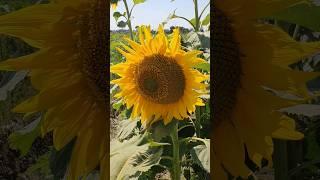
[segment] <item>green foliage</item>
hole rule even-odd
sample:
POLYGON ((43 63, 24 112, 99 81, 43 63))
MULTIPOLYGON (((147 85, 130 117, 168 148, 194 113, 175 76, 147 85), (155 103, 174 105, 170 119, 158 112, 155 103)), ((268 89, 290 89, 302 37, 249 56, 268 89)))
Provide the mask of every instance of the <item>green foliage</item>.
POLYGON ((159 163, 162 152, 161 147, 153 148, 149 148, 148 143, 143 143, 144 141, 145 135, 139 135, 131 138, 131 139, 121 142, 117 140, 112 141, 110 145, 110 162, 118 162, 116 163, 112 163, 110 171, 111 175, 110 176, 111 180, 119 179, 132 178, 138 178, 140 174, 149 170, 153 166, 159 163))
POLYGON ((122 16, 124 16, 119 12, 114 12, 113 14, 113 18, 114 17, 116 21, 122 16))
POLYGON ((202 21, 202 25, 208 25, 210 22, 210 14, 208 14, 202 21))
POLYGON ((299 4, 295 6, 289 8, 283 11, 277 13, 267 18, 271 18, 273 19, 286 21, 291 23, 300 25, 308 28, 314 31, 320 31, 320 25, 319 21, 320 17, 320 6, 310 5, 303 3, 305 4, 299 4))
POLYGON ((192 148, 190 153, 193 161, 208 172, 210 172, 210 140, 208 139, 203 140, 204 144, 199 145, 192 148))
POLYGON ((38 119, 34 121, 27 126, 25 128, 10 135, 9 140, 10 146, 12 149, 16 149, 20 151, 22 156, 26 155, 29 151, 30 147, 31 149, 32 144, 36 138, 40 135, 40 125, 39 127, 40 122, 40 118, 38 118, 38 119))
POLYGON ((147 0, 133 0, 134 4, 138 4, 143 3, 147 0))
POLYGON ((76 139, 74 139, 70 142, 64 147, 59 151, 57 151, 54 147, 51 151, 51 153, 49 159, 49 163, 50 169, 52 173, 54 176, 54 180, 58 180, 63 178, 64 177, 67 170, 67 167, 71 157, 72 152, 76 139))

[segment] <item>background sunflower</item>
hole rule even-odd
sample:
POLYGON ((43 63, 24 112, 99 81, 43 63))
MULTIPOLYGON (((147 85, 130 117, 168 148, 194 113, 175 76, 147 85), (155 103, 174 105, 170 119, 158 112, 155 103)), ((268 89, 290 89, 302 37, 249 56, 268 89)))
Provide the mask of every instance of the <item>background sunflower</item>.
POLYGON ((214 110, 213 144, 212 148, 214 169, 213 176, 217 179, 227 179, 229 173, 236 177, 247 178, 251 173, 252 163, 261 168, 263 161, 267 160, 269 165, 272 165, 273 142, 272 138, 295 140, 301 139, 304 135, 294 131, 295 127, 293 120, 284 116, 279 109, 302 102, 310 97, 305 83, 320 74, 316 73, 306 73, 290 70, 289 65, 319 51, 319 43, 300 43, 291 38, 287 34, 276 27, 267 23, 263 18, 285 9, 301 1, 239 1, 235 2, 229 1, 214 1, 214 21, 218 23, 213 30, 213 42, 214 60, 213 64, 215 87, 215 97, 213 102, 214 110), (254 10, 248 8, 254 6, 254 10))
MULTIPOLYGON (((14 112, 25 113, 29 116, 39 112, 43 112, 42 118, 35 124, 36 130, 32 134, 45 134, 52 132, 54 148, 59 152, 72 148, 72 152, 67 169, 67 178, 74 179, 85 176, 100 165, 102 170, 107 171, 107 164, 101 163, 107 152, 107 119, 108 115, 106 106, 107 96, 107 70, 106 66, 107 38, 107 2, 98 0, 96 1, 84 1, 52 2, 48 4, 38 4, 4 15, 0 17, 0 32, 20 38, 29 44, 39 49, 39 50, 31 54, 17 58, 13 58, 1 63, 1 69, 8 70, 28 70, 32 85, 37 90, 37 94, 14 108, 14 112)), ((107 178, 105 175, 100 178, 107 178)))

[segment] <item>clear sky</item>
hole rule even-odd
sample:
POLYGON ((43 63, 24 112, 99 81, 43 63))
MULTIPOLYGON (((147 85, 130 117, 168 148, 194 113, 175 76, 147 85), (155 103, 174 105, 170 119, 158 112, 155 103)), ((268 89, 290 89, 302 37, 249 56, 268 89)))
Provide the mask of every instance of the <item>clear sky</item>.
MULTIPOLYGON (((133 17, 132 22, 132 26, 134 30, 135 26, 144 24, 147 25, 151 25, 151 29, 156 29, 160 23, 167 19, 170 13, 172 13, 176 8, 176 15, 182 16, 188 19, 192 19, 194 16, 194 9, 193 0, 174 0, 172 3, 171 0, 146 0, 146 3, 139 4, 134 7, 132 15, 133 17)), ((111 30, 119 29, 116 24, 113 14, 116 11, 123 13, 125 10, 124 2, 120 1, 116 10, 110 10, 110 26, 111 30)), ((192 27, 185 20, 179 19, 171 19, 165 26, 166 29, 172 26, 182 26, 188 28, 192 27)), ((198 0, 199 11, 199 15, 204 7, 208 4, 210 0, 198 0)), ((130 9, 133 4, 133 0, 126 0, 130 9)), ((203 18, 209 13, 210 7, 208 7, 205 12, 202 18, 203 18)), ((118 21, 123 20, 119 19, 118 21)), ((127 27, 124 29, 128 29, 127 27)))

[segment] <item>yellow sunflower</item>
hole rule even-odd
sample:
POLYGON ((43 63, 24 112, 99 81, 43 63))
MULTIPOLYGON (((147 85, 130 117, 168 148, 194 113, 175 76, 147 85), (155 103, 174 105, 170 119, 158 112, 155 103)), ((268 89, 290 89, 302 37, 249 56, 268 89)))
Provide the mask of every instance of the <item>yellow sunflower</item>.
POLYGON ((295 140, 302 138, 303 134, 295 131, 295 121, 284 116, 277 110, 300 102, 296 101, 278 97, 269 92, 276 90, 296 95, 302 98, 308 98, 308 92, 305 86, 306 81, 316 76, 316 73, 307 73, 292 70, 287 66, 297 61, 320 50, 319 43, 300 43, 295 41, 284 32, 275 26, 261 23, 258 19, 284 9, 301 1, 295 0, 214 0, 213 19, 214 22, 212 42, 213 52, 213 76, 214 80, 213 115, 212 153, 213 161, 213 179, 223 180, 227 178, 226 170, 236 177, 247 178, 251 173, 245 162, 245 155, 247 150, 249 158, 260 167, 262 158, 266 158, 271 166, 273 149, 272 138, 295 140))
POLYGON ((174 118, 181 120, 186 117, 188 117, 188 113, 194 112, 196 105, 201 106, 204 102, 198 97, 206 91, 206 85, 202 82, 207 79, 207 75, 201 73, 192 67, 201 63, 206 63, 206 61, 196 56, 202 53, 195 50, 186 52, 181 49, 180 41, 181 37, 178 29, 174 29, 170 43, 165 34, 162 26, 159 26, 157 35, 153 37, 149 27, 142 26, 139 30, 139 35, 140 43, 135 42, 127 38, 125 39, 131 47, 123 45, 124 50, 119 48, 116 49, 126 58, 126 61, 112 66, 110 71, 121 77, 111 82, 120 86, 120 92, 115 96, 123 98, 128 109, 132 108, 131 118, 135 118, 141 116, 142 123, 146 124, 150 124, 162 118, 165 124, 169 123, 174 118))
MULTIPOLYGON (((68 179, 77 179, 85 176, 92 170, 98 167, 103 158, 107 158, 108 147, 107 122, 109 114, 107 108, 108 88, 107 57, 108 47, 107 33, 108 5, 106 0, 71 0, 65 1, 52 2, 48 4, 35 5, 0 17, 0 33, 18 37, 40 50, 32 54, 3 62, 0 66, 2 70, 28 70, 33 86, 39 93, 16 107, 15 112, 24 113, 45 112, 41 122, 41 130, 43 134, 53 131, 53 140, 54 146, 58 151, 72 140, 76 139, 68 169, 67 175, 68 179)), ((102 170, 108 170, 108 163, 103 162, 100 166, 102 170)), ((106 173, 101 178, 107 179, 106 173)))

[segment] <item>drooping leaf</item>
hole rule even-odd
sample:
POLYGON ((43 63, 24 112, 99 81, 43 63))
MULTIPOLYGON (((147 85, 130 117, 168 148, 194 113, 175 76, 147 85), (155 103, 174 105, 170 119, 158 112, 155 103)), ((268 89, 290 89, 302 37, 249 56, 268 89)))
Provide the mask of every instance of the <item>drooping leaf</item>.
POLYGON ((288 113, 290 114, 294 114, 303 115, 311 118, 314 117, 320 116, 320 105, 308 104, 300 104, 298 105, 281 109, 281 110, 279 111, 288 113))
POLYGON ((288 8, 271 16, 270 18, 278 20, 286 21, 291 23, 300 25, 308 28, 314 31, 320 31, 320 25, 319 21, 320 17, 320 6, 311 5, 305 4, 298 4, 298 5, 288 8))
POLYGON ((132 119, 127 119, 125 120, 121 120, 119 124, 119 130, 117 135, 117 139, 121 141, 122 141, 131 137, 135 134, 135 130, 137 126, 138 119, 130 120, 132 119))
POLYGON ((203 140, 204 144, 199 145, 192 148, 190 153, 193 160, 193 161, 208 172, 210 172, 210 141, 209 139, 205 139, 203 140))
POLYGON ((10 148, 19 150, 20 151, 22 156, 26 155, 29 151, 34 141, 40 134, 40 123, 41 117, 38 118, 21 130, 17 131, 13 133, 9 136, 9 140, 10 148))
POLYGON ((121 28, 122 28, 126 27, 127 23, 123 21, 121 21, 117 23, 117 26, 121 28))
POLYGON ((124 174, 128 174, 125 176, 129 176, 131 180, 132 179, 138 179, 139 176, 144 172, 148 171, 151 167, 159 164, 161 158, 162 152, 162 148, 152 148, 143 152, 139 152, 128 161, 126 165, 129 167, 126 167, 127 171, 124 171, 124 174))
POLYGON ((118 19, 123 15, 119 12, 117 11, 113 13, 113 17, 114 17, 117 22, 118 20, 118 19))
POLYGON ((133 0, 134 4, 138 4, 143 3, 147 0, 133 0))
POLYGON ((110 162, 117 162, 110 164, 110 180, 131 179, 135 179, 140 174, 149 170, 152 166, 157 165, 160 160, 160 157, 163 151, 159 148, 155 148, 150 149, 148 143, 144 144, 141 144, 144 138, 144 135, 138 135, 140 136, 135 136, 128 140, 122 142, 115 140, 110 143, 110 162))
POLYGON ((171 132, 173 127, 173 123, 169 123, 168 125, 164 125, 163 121, 158 121, 154 123, 153 123, 149 130, 150 130, 152 139, 158 142, 161 142, 162 138, 164 138, 170 135, 170 131, 171 132))

